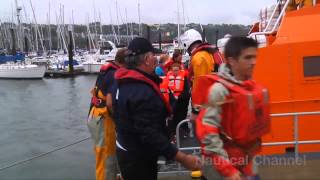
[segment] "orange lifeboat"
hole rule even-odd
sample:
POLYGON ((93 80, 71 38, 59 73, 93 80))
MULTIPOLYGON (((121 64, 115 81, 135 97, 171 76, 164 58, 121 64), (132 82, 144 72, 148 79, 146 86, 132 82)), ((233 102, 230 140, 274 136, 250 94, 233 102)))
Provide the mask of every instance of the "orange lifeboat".
MULTIPOLYGON (((258 82, 268 87, 271 95, 271 114, 305 112, 320 112, 320 33, 319 29, 320 25, 320 3, 311 7, 305 7, 298 10, 283 12, 283 16, 279 18, 280 25, 272 32, 262 33, 256 32, 251 34, 253 37, 255 33, 264 35, 267 42, 264 47, 259 48, 257 62, 254 77, 258 82)), ((264 146, 262 154, 279 154, 294 150, 298 148, 300 152, 320 152, 320 144, 309 144, 308 141, 320 140, 320 114, 295 116, 288 114, 286 116, 272 117, 271 132, 262 138, 264 143, 284 142, 283 145, 271 146, 264 146), (304 141, 298 145, 293 144, 297 141, 304 141)))

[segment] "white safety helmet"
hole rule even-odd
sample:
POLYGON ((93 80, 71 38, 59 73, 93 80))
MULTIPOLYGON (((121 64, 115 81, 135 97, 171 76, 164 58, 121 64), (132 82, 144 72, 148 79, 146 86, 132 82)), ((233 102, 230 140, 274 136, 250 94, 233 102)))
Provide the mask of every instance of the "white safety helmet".
POLYGON ((185 32, 180 37, 180 39, 184 47, 188 50, 189 48, 193 43, 197 41, 201 41, 202 43, 202 37, 200 33, 194 29, 190 29, 185 32))
POLYGON ((229 40, 232 36, 233 35, 227 34, 223 37, 225 38, 218 39, 217 42, 217 46, 220 52, 224 53, 224 50, 225 46, 229 40))
POLYGON ((223 37, 226 38, 231 38, 233 36, 231 34, 227 34, 223 37))

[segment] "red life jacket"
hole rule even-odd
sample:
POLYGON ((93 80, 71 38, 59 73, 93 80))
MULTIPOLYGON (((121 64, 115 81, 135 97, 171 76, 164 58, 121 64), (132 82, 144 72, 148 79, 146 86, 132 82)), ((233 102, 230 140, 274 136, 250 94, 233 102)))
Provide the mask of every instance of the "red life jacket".
POLYGON ((104 64, 103 64, 100 69, 100 72, 107 72, 110 68, 119 69, 119 66, 112 62, 104 64))
POLYGON ((115 74, 115 78, 119 80, 120 79, 132 79, 146 83, 152 87, 154 91, 158 94, 164 103, 168 113, 171 113, 172 111, 169 102, 167 102, 165 98, 161 92, 159 86, 153 81, 145 76, 141 73, 135 70, 132 70, 124 68, 119 68, 115 74))
POLYGON ((178 75, 179 76, 174 76, 172 72, 168 72, 167 76, 168 82, 169 80, 168 86, 172 92, 173 92, 175 97, 178 98, 183 91, 184 89, 185 74, 187 74, 182 70, 181 69, 178 75))
POLYGON ((100 83, 102 83, 98 81, 103 81, 105 75, 109 70, 114 69, 116 70, 120 68, 119 66, 112 62, 108 63, 107 63, 101 66, 99 74, 96 81, 95 86, 92 90, 91 93, 92 91, 91 105, 90 109, 94 106, 98 108, 104 108, 106 105, 106 97, 99 97, 99 92, 100 90, 98 86, 98 82, 100 83))
POLYGON ((222 64, 224 61, 223 57, 222 55, 216 47, 212 45, 207 43, 204 43, 202 44, 196 48, 192 50, 191 55, 192 56, 194 56, 197 52, 202 51, 206 51, 211 54, 212 54, 214 66, 214 72, 218 72, 218 69, 221 63, 222 64))
MULTIPOLYGON (((251 80, 244 82, 240 85, 232 83, 216 75, 206 75, 201 77, 199 82, 202 86, 202 93, 206 92, 208 94, 209 89, 213 84, 218 82, 225 86, 229 91, 230 94, 226 97, 226 103, 222 104, 221 125, 220 133, 237 144, 246 146, 250 143, 255 141, 265 134, 269 132, 270 128, 270 107, 268 93, 267 89, 251 80)), ((211 127, 202 123, 202 119, 205 113, 205 109, 202 109, 196 121, 196 132, 199 139, 203 139, 207 134, 211 127)), ((199 100, 197 102, 203 105, 208 103, 207 97, 199 100)))

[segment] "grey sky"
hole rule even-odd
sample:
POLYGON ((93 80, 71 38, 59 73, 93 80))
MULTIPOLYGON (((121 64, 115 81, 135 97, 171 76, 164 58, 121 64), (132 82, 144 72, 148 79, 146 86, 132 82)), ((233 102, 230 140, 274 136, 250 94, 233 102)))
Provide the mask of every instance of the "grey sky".
MULTIPOLYGON (((118 17, 119 21, 117 21, 116 4, 116 0, 36 0, 31 0, 35 9, 37 21, 41 23, 46 23, 46 17, 49 10, 49 1, 51 4, 51 23, 56 23, 55 12, 59 13, 59 4, 63 4, 65 11, 65 23, 71 23, 72 9, 74 12, 74 17, 75 23, 88 23, 88 14, 91 23, 94 19, 94 14, 96 15, 96 19, 99 19, 99 11, 101 14, 101 19, 104 24, 108 24, 112 21, 114 23, 121 22, 126 22, 125 9, 127 9, 127 18, 129 22, 138 22, 138 1, 140 1, 141 21, 145 23, 154 24, 165 23, 170 22, 177 23, 177 0, 117 0, 119 12, 118 17), (110 11, 112 17, 110 19, 110 11), (94 13, 94 7, 96 12, 94 13)), ((206 24, 210 23, 215 24, 223 23, 238 24, 250 24, 257 19, 261 8, 274 4, 276 0, 200 0, 183 0, 184 4, 185 15, 183 19, 182 0, 179 0, 180 23, 183 23, 185 18, 186 23, 192 22, 206 24)), ((0 21, 7 21, 12 19, 12 12, 15 4, 13 0, 0 0, 0 21)), ((26 8, 27 17, 28 15, 31 21, 33 18, 29 0, 18 0, 19 5, 26 8)), ((23 17, 25 15, 23 11, 22 13, 23 17)), ((25 18, 21 18, 25 22, 25 18)))

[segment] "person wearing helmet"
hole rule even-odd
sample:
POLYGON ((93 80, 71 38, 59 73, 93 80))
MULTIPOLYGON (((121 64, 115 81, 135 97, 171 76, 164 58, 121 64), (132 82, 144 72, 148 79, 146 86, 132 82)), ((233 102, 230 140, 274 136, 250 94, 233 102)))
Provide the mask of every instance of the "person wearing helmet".
MULTIPOLYGON (((198 78, 203 75, 209 74, 213 72, 217 72, 219 65, 223 63, 222 57, 216 47, 208 43, 203 42, 201 34, 197 31, 193 29, 190 29, 183 34, 180 38, 181 42, 186 49, 188 53, 191 57, 189 68, 189 80, 191 81, 192 89, 192 99, 194 95, 194 90, 198 85, 198 78)), ((190 118, 193 119, 199 111, 198 105, 192 103, 192 111, 193 117, 190 118)))

